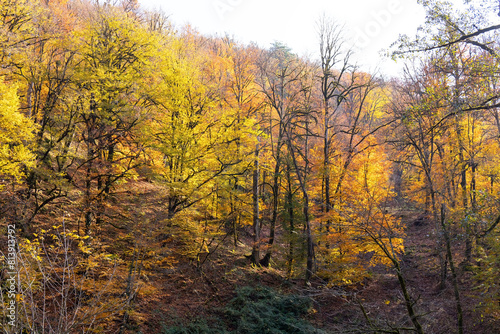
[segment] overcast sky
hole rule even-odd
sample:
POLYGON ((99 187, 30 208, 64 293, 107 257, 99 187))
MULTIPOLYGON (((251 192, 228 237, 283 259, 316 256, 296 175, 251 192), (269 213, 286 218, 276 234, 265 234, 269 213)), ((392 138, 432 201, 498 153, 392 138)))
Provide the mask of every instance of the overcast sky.
POLYGON ((364 70, 373 71, 376 67, 385 74, 396 75, 400 67, 390 60, 380 57, 380 50, 389 48, 401 33, 414 35, 418 26, 424 22, 424 11, 414 0, 266 0, 139 0, 142 6, 162 9, 177 26, 189 23, 202 33, 222 36, 227 33, 243 43, 254 42, 266 48, 275 41, 284 42, 298 55, 309 55, 316 59, 318 46, 316 22, 323 13, 345 26, 346 38, 348 42, 356 46, 357 60, 364 70))

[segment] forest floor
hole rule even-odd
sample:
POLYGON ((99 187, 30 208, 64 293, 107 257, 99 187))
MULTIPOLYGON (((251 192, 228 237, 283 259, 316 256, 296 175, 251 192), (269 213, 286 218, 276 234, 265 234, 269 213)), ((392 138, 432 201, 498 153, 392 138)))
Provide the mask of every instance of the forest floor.
MULTIPOLYGON (((313 302, 313 310, 307 319, 316 327, 331 333, 388 333, 414 333, 406 329, 412 327, 397 278, 393 269, 380 265, 370 269, 370 275, 361 282, 354 285, 332 286, 319 277, 313 277, 310 285, 306 285, 302 278, 287 279, 286 273, 277 269, 278 265, 265 268, 252 266, 248 257, 251 252, 251 238, 250 227, 240 229, 238 243, 230 236, 202 263, 182 252, 182 246, 177 235, 164 226, 166 216, 161 203, 161 192, 148 182, 138 182, 119 194, 122 206, 128 208, 121 215, 128 215, 130 223, 129 230, 103 227, 100 236, 102 244, 110 245, 109 252, 124 252, 126 242, 131 243, 130 232, 134 228, 144 234, 142 242, 136 235, 136 242, 164 257, 165 263, 154 265, 143 273, 142 285, 131 305, 127 322, 127 330, 121 333, 147 333, 162 334, 164 326, 186 324, 198 319, 216 319, 221 317, 221 310, 236 294, 237 289, 244 286, 267 286, 281 293, 308 296, 313 302), (155 230, 154 240, 148 235, 155 230)), ((457 315, 455 298, 450 273, 444 290, 439 288, 439 261, 435 243, 435 227, 429 218, 414 209, 392 212, 406 226, 405 251, 401 260, 402 270, 408 286, 425 333, 432 334, 457 333, 457 315)), ((500 321, 483 313, 479 306, 478 291, 471 288, 478 285, 469 266, 464 265, 464 242, 456 237, 452 244, 458 274, 460 294, 464 311, 464 333, 485 334, 500 333, 500 321)), ((117 319, 114 329, 121 325, 123 319, 117 319)), ((50 217, 41 216, 41 220, 51 221, 50 217)))
MULTIPOLYGON (((308 318, 317 327, 332 333, 375 333, 374 329, 391 333, 406 333, 412 325, 407 313, 398 280, 392 269, 381 266, 372 268, 370 277, 355 286, 329 287, 319 278, 313 280, 307 287, 302 279, 287 280, 285 273, 272 268, 255 268, 245 255, 249 254, 249 247, 240 242, 237 247, 230 243, 209 257, 201 267, 196 262, 179 258, 178 264, 170 269, 159 269, 150 282, 158 291, 152 296, 143 297, 139 295, 135 302, 135 313, 130 317, 129 326, 131 332, 160 333, 163 325, 188 323, 196 319, 217 317, 219 309, 225 305, 233 298, 238 287, 263 285, 274 288, 282 292, 308 296, 313 300, 314 310, 308 318)), ((418 312, 420 321, 426 333, 436 334, 457 333, 457 313, 450 273, 444 290, 439 288, 439 266, 433 234, 435 229, 428 218, 414 211, 398 212, 406 227, 405 253, 402 259, 402 269, 418 312)), ((462 263, 463 246, 458 240, 454 245, 461 297, 464 310, 464 333, 487 334, 500 333, 500 324, 492 318, 482 316, 477 308, 479 303, 470 287, 474 286, 473 275, 462 263)))

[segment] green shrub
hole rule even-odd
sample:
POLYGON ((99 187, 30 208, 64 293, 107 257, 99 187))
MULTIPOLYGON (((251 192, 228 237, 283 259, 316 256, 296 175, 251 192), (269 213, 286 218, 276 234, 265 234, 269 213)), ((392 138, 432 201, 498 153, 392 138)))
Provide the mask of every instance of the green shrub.
POLYGON ((303 318, 312 310, 312 304, 310 298, 294 295, 282 295, 271 289, 266 287, 244 287, 237 290, 237 296, 231 300, 220 312, 224 315, 225 326, 221 326, 221 322, 211 321, 214 325, 208 325, 206 320, 199 320, 186 325, 178 325, 170 327, 164 327, 163 334, 224 334, 228 333, 245 334, 287 334, 291 333, 298 334, 322 334, 326 332, 316 329, 303 318))
POLYGON ((312 307, 312 304, 309 298, 293 295, 280 295, 270 288, 262 287, 253 288, 251 287, 244 287, 237 290, 237 296, 226 305, 225 313, 229 319, 235 332, 239 334, 253 334, 260 333, 265 334, 269 333, 276 334, 299 333, 323 333, 310 325, 303 317, 308 314, 312 307))

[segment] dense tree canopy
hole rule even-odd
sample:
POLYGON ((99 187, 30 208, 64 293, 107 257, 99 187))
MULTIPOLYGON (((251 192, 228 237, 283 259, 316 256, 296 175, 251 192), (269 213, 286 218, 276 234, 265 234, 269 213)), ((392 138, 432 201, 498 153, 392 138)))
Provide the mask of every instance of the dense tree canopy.
MULTIPOLYGON (((402 36, 393 46, 393 58, 403 58, 407 67, 401 77, 388 80, 360 70, 352 60, 353 51, 346 48, 341 27, 324 17, 318 23, 318 60, 298 56, 287 46, 277 41, 267 49, 228 38, 203 36, 190 26, 175 28, 162 13, 145 11, 134 1, 0 1, 0 208, 2 225, 1 326, 5 333, 129 333, 152 326, 155 316, 146 301, 177 294, 168 290, 170 274, 195 268, 195 277, 211 287, 213 296, 202 303, 222 302, 218 285, 205 274, 219 262, 244 261, 218 274, 217 280, 234 289, 239 284, 231 279, 239 269, 264 281, 267 273, 277 273, 285 286, 300 282, 298 292, 320 298, 329 293, 339 303, 358 303, 364 321, 350 332, 435 332, 441 324, 428 316, 440 308, 419 298, 408 271, 416 249, 409 235, 416 226, 426 226, 418 241, 432 250, 419 265, 435 285, 437 300, 449 289, 453 305, 447 330, 497 329, 500 323, 499 254, 500 196, 500 103, 498 26, 490 18, 498 3, 465 1, 468 10, 458 11, 447 1, 419 1, 427 13, 426 23, 415 37, 402 36), (396 320, 372 319, 363 299, 356 297, 384 275, 392 277, 400 292, 382 303, 403 314, 396 320), (10 296, 3 272, 16 271, 15 299, 10 296), (7 322, 9 302, 16 299, 16 324, 7 322), (7 241, 14 225, 17 233, 15 250, 7 241), (10 267, 8 253, 17 254, 16 268, 10 267), (473 284, 473 291, 465 293, 463 284, 473 284)), ((261 302, 261 295, 276 296, 273 291, 243 288, 220 315, 231 328, 267 328, 268 324, 253 318, 238 322, 235 317, 254 310, 285 328, 296 323, 311 332, 317 330, 289 315, 312 316, 318 307, 308 299, 281 297, 276 304, 261 302), (268 317, 275 306, 283 315, 268 317)), ((163 332, 188 332, 174 325, 163 332)), ((201 295, 195 282, 188 293, 201 295)))

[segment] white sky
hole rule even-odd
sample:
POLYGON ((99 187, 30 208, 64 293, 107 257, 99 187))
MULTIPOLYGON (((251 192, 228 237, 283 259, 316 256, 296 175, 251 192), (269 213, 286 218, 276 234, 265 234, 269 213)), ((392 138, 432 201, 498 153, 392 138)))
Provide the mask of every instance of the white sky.
POLYGON ((162 9, 178 27, 189 23, 203 34, 223 36, 227 34, 244 43, 255 42, 262 47, 268 48, 274 41, 284 42, 298 55, 309 55, 316 59, 318 44, 316 29, 316 22, 323 13, 345 26, 346 38, 349 44, 355 44, 356 60, 363 69, 371 72, 378 67, 383 74, 396 75, 400 67, 391 60, 380 56, 380 49, 388 49, 401 33, 414 35, 418 26, 424 22, 424 11, 415 0, 269 0, 139 0, 140 4, 148 8, 162 9))

